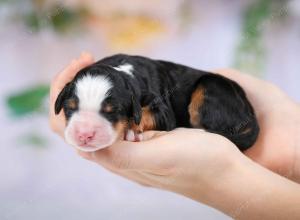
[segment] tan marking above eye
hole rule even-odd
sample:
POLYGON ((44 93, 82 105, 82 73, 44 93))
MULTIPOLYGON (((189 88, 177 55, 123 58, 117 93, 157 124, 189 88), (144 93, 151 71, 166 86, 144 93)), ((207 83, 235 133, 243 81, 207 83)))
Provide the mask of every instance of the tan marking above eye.
POLYGON ((107 104, 103 107, 102 111, 103 109, 103 112, 109 113, 113 112, 113 108, 112 105, 108 104, 107 104))
POLYGON ((69 99, 67 103, 67 107, 71 109, 76 109, 77 108, 77 104, 75 99, 69 99))

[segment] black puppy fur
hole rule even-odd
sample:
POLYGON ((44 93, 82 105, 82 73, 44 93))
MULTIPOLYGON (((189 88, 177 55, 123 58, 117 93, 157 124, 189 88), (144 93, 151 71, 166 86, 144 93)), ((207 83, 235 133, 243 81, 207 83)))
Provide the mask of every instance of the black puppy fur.
POLYGON ((76 81, 88 74, 92 75, 104 75, 110 79, 114 86, 110 91, 99 112, 113 124, 126 120, 130 128, 134 127, 138 130, 142 131, 151 129, 156 130, 171 130, 177 127, 196 128, 202 128, 209 132, 216 133, 224 136, 233 142, 242 151, 246 150, 254 144, 257 138, 259 131, 259 126, 254 111, 243 90, 237 83, 220 75, 191 68, 186 66, 165 61, 151 59, 139 56, 134 56, 120 54, 105 58, 79 71, 73 81, 67 84, 57 99, 55 106, 55 112, 58 114, 63 107, 67 120, 71 117, 73 112, 77 111, 79 101, 74 92, 76 81), (133 77, 126 74, 122 74, 114 68, 123 64, 130 64, 133 68, 133 77), (111 108, 109 112, 104 109, 108 104, 111 108))

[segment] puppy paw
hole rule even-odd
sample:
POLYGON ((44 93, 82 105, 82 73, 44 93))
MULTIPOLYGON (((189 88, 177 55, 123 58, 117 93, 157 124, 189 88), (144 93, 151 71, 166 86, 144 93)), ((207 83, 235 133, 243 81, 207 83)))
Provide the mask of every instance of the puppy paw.
POLYGON ((138 132, 131 129, 130 129, 126 132, 125 139, 125 140, 133 142, 137 142, 142 141, 143 137, 141 132, 138 132))
POLYGON ((125 136, 125 140, 130 141, 135 141, 135 134, 133 130, 129 129, 129 131, 128 129, 125 136))

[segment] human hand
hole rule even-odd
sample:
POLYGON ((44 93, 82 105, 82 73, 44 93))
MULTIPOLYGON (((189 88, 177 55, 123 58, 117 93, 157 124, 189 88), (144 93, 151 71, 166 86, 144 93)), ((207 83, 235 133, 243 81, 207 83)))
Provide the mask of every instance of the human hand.
POLYGON ((54 111, 55 100, 57 99, 58 95, 67 83, 71 81, 75 76, 78 71, 94 62, 93 58, 89 53, 83 52, 79 58, 72 61, 70 63, 67 67, 55 76, 51 84, 50 90, 49 121, 51 129, 59 135, 64 138, 64 131, 66 124, 65 115, 64 117, 63 109, 57 116, 54 111))
POLYGON ((300 130, 300 107, 287 96, 282 91, 272 84, 255 78, 231 69, 223 69, 221 70, 217 70, 216 72, 234 80, 240 84, 245 90, 250 101, 254 106, 260 126, 260 133, 256 143, 251 148, 244 152, 249 157, 255 161, 273 171, 294 181, 300 182, 300 142, 299 138, 300 130))
MULTIPOLYGON (((269 83, 231 69, 222 69, 214 71, 236 81, 245 89, 247 95, 254 107, 258 118, 261 130, 257 141, 255 145, 244 153, 255 161, 272 170, 293 180, 300 182, 300 142, 299 138, 300 116, 300 107, 275 86, 269 83)), ((93 59, 90 55, 85 53, 77 60, 72 61, 71 64, 55 77, 51 85, 50 98, 50 124, 52 129, 57 133, 63 137, 63 133, 65 126, 65 120, 62 111, 57 117, 54 113, 54 103, 57 96, 66 83, 70 81, 80 69, 92 63, 93 59)))
POLYGON ((78 152, 81 156, 96 163, 117 174, 141 184, 174 192, 215 208, 225 213, 235 219, 285 219, 287 215, 292 219, 297 219, 300 214, 298 206, 300 193, 300 186, 269 171, 251 161, 236 148, 233 143, 224 137, 216 134, 208 133, 199 129, 189 129, 181 128, 168 132, 162 132, 148 131, 143 134, 145 140, 141 142, 120 142, 101 150, 93 152, 78 152))
POLYGON ((210 203, 206 199, 209 195, 206 193, 208 188, 216 183, 224 184, 219 181, 233 166, 237 166, 240 156, 243 156, 233 143, 224 137, 216 134, 208 133, 199 129, 193 129, 179 128, 169 132, 161 131, 147 131, 143 133, 143 142, 132 142, 122 141, 114 144, 110 147, 93 152, 86 152, 78 151, 79 155, 91 161, 95 162, 113 172, 124 177, 144 185, 167 190, 181 194, 204 203, 210 203))
MULTIPOLYGON (((199 153, 197 158, 202 159, 202 165, 199 164, 199 169, 215 172, 215 169, 206 169, 211 162, 211 165, 222 169, 226 166, 213 162, 218 156, 221 157, 225 151, 239 153, 233 144, 225 138, 221 136, 207 133, 200 130, 184 129, 177 129, 171 132, 165 132, 151 131, 145 132, 143 138, 146 141, 140 142, 119 142, 106 149, 90 154, 78 151, 80 155, 90 159, 104 166, 110 170, 119 174, 127 177, 145 185, 149 185, 159 187, 169 186, 171 182, 178 182, 182 175, 186 175, 190 172, 186 172, 191 164, 189 163, 190 159, 186 160, 182 157, 184 152, 191 152, 185 156, 191 158, 199 153), (178 166, 177 162, 182 162, 182 166, 178 166), (186 143, 187 137, 190 137, 188 143, 186 143), (176 177, 178 181, 173 181, 176 177), (200 155, 206 155, 204 158, 200 155)), ((93 62, 91 54, 83 53, 79 59, 75 60, 55 77, 51 85, 50 96, 50 124, 53 131, 64 137, 65 119, 63 112, 55 116, 54 109, 55 101, 59 93, 68 82, 72 80, 78 71, 93 62)), ((191 166, 190 171, 199 172, 191 166)), ((227 163, 228 161, 217 159, 217 161, 227 163)), ((229 152, 227 152, 227 158, 231 158, 229 152)), ((213 173, 208 172, 208 175, 213 175, 213 173)), ((202 176, 205 180, 205 175, 202 176)))
MULTIPOLYGON (((292 219, 298 218, 300 213, 296 205, 299 201, 299 186, 266 170, 245 158, 230 141, 221 136, 193 129, 177 129, 170 132, 161 132, 149 131, 144 134, 146 141, 138 143, 120 142, 106 149, 91 153, 78 152, 80 155, 105 167, 113 172, 142 184, 175 192, 216 208, 235 218, 244 219, 285 219, 287 215, 292 219)), ((272 170, 295 181, 300 182, 300 170, 299 166, 300 150, 299 130, 300 126, 299 120, 300 108, 280 90, 271 84, 237 72, 233 70, 221 70, 217 72, 238 82, 245 90, 256 112, 261 128, 261 132, 255 145, 244 153, 250 158, 272 170)))
POLYGON ((260 164, 277 173, 300 183, 300 106, 292 100, 278 88, 272 84, 255 78, 231 69, 220 69, 214 72, 216 72, 238 82, 245 90, 249 99, 255 110, 260 127, 260 133, 255 145, 243 153, 260 164))
MULTIPOLYGON (((123 141, 116 143, 109 147, 95 152, 78 152, 82 157, 97 163, 118 174, 142 184, 176 192, 212 206, 234 217, 242 215, 249 216, 285 216, 291 213, 295 214, 294 209, 299 197, 299 190, 298 186, 266 170, 247 159, 230 141, 219 135, 205 132, 198 129, 177 129, 170 132, 148 131, 144 133, 143 142, 129 142, 123 141), (264 193, 257 199, 252 200, 253 195, 264 193), (284 212, 280 211, 279 207, 283 207, 284 212), (263 211, 258 207, 264 207, 263 211), (278 195, 281 199, 277 200, 278 195)), ((246 75, 241 74, 233 70, 219 70, 218 72, 238 82, 245 90, 257 114, 261 129, 261 133, 255 145, 245 152, 249 157, 272 170, 295 180, 299 180, 299 142, 299 117, 300 107, 291 100, 277 88, 270 84, 246 75)), ((65 75, 64 80, 60 81, 58 76, 51 86, 51 112, 58 93, 63 87, 79 70, 74 70, 64 71, 60 74, 65 75)), ((50 121, 53 130, 62 135, 65 125, 63 116, 58 117, 50 113, 50 121)))

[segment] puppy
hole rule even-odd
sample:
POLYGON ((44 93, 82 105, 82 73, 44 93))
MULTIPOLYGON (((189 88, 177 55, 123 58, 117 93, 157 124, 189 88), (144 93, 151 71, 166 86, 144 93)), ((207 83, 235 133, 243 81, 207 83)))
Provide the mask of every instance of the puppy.
POLYGON ((177 127, 196 128, 203 129, 210 132, 222 135, 229 139, 243 152, 254 144, 260 131, 254 111, 243 90, 236 82, 219 75, 191 68, 186 66, 165 61, 151 59, 143 57, 118 54, 101 60, 79 71, 74 79, 66 85, 57 98, 55 105, 55 113, 58 114, 63 108, 67 123, 65 134, 65 141, 83 151, 95 151, 108 146, 119 140, 141 141, 142 137, 141 132, 148 130, 171 130, 177 127))

